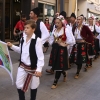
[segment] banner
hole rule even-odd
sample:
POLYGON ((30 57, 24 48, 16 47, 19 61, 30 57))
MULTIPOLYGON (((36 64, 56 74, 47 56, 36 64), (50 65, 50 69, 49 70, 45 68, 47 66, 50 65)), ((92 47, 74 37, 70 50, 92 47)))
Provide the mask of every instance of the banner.
POLYGON ((12 82, 13 85, 13 77, 12 73, 13 69, 12 68, 12 64, 9 52, 7 45, 7 44, 1 41, 0 42, 0 67, 4 68, 8 73, 10 75, 12 82))

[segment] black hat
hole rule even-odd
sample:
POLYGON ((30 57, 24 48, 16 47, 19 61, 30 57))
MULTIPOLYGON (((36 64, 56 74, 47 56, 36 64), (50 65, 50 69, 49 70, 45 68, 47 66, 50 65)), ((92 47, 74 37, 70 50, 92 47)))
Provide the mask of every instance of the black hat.
POLYGON ((84 19, 84 15, 83 14, 79 15, 82 16, 84 19))
POLYGON ((60 12, 60 14, 61 15, 65 18, 66 18, 66 13, 67 12, 64 11, 60 12))
POLYGON ((76 16, 75 13, 72 13, 70 17, 74 17, 76 20, 76 16))
POLYGON ((31 10, 32 11, 37 15, 37 18, 40 14, 40 9, 37 7, 31 10))

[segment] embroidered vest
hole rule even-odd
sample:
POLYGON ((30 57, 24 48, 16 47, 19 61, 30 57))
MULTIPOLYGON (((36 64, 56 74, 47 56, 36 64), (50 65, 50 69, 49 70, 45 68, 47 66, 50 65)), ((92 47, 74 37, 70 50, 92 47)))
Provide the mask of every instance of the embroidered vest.
POLYGON ((37 25, 37 26, 34 33, 38 36, 37 37, 41 38, 41 34, 40 25, 41 20, 38 19, 36 23, 37 25))
MULTIPOLYGON (((32 70, 37 68, 37 57, 36 53, 35 46, 37 39, 37 35, 34 40, 33 38, 30 43, 29 50, 30 60, 31 64, 31 68, 32 70)), ((21 44, 21 49, 20 60, 20 64, 21 62, 22 47, 24 42, 24 39, 22 37, 21 44)))
POLYGON ((65 29, 64 27, 64 32, 61 36, 57 37, 56 38, 54 34, 54 40, 55 42, 60 41, 64 42, 64 40, 65 42, 67 38, 65 33, 65 29))

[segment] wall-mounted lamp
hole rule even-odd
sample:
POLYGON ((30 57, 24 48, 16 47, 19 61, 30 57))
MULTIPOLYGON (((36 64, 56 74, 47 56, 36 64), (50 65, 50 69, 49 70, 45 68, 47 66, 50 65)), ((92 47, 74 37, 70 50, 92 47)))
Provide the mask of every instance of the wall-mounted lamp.
POLYGON ((92 1, 90 4, 94 4, 92 1))

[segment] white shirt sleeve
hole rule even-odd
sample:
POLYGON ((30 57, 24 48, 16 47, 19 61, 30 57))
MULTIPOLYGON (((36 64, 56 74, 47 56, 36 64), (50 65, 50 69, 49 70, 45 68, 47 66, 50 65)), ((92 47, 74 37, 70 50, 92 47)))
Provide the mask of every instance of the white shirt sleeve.
POLYGON ((36 44, 35 49, 36 47, 37 60, 37 67, 36 71, 41 72, 44 65, 44 56, 42 46, 42 40, 39 38, 37 38, 36 44))
POLYGON ((96 32, 100 34, 100 26, 99 28, 96 24, 95 26, 96 32))
POLYGON ((12 45, 11 49, 18 53, 21 53, 21 44, 19 47, 14 45, 12 45))
MULTIPOLYGON (((65 33, 67 37, 66 43, 69 45, 73 44, 73 38, 74 40, 73 35, 67 27, 65 30, 65 33)), ((75 40, 74 41, 75 43, 75 40)))
POLYGON ((40 22, 40 26, 41 34, 42 44, 43 44, 47 41, 48 41, 50 35, 48 30, 43 22, 40 22))
POLYGON ((50 45, 52 45, 54 41, 54 35, 53 37, 54 31, 53 29, 51 36, 50 36, 48 41, 50 45))
POLYGON ((73 34, 71 26, 67 25, 66 29, 67 27, 72 38, 72 44, 70 45, 74 45, 76 43, 75 38, 73 34))

